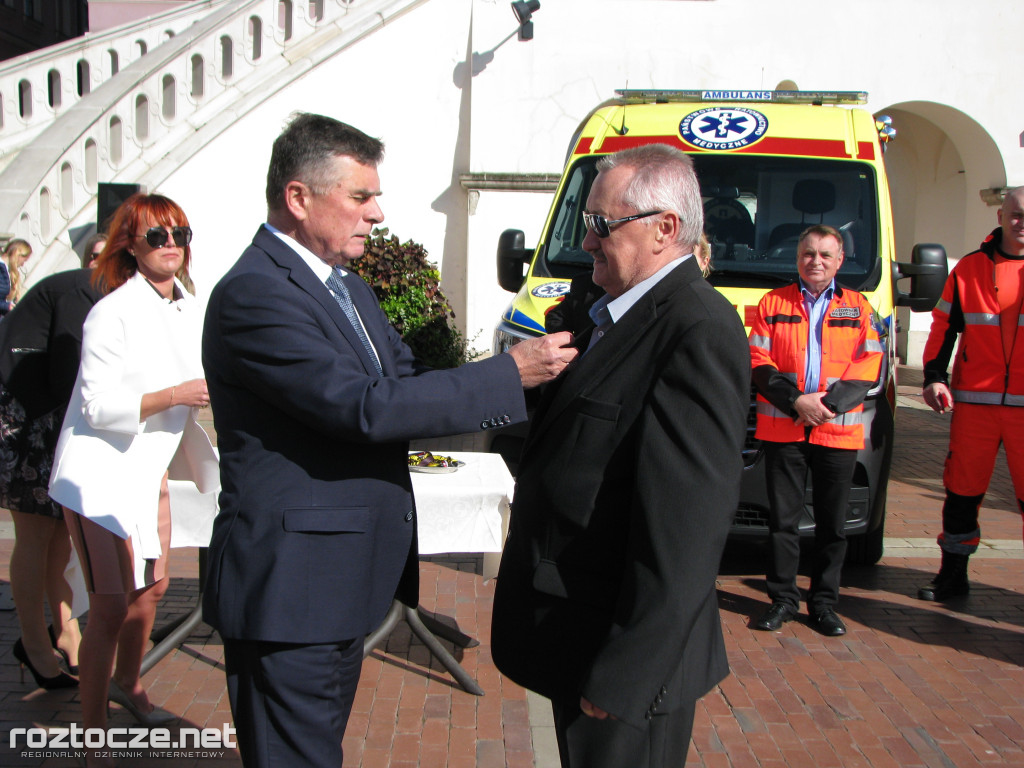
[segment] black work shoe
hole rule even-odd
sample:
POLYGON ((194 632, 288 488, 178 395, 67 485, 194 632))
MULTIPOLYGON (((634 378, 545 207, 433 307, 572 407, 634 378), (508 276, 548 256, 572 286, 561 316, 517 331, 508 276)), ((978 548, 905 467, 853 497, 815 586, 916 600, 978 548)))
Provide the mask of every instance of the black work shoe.
POLYGON ((832 637, 845 635, 847 631, 845 624, 837 614, 831 608, 827 608, 810 615, 810 625, 822 634, 826 636, 832 637))
POLYGON ((937 578, 929 584, 919 588, 917 595, 920 600, 941 602, 951 598, 967 595, 970 590, 970 585, 966 578, 955 581, 941 581, 937 578))
POLYGON ((918 598, 927 601, 941 601, 968 594, 970 589, 967 574, 968 555, 952 553, 943 551, 941 564, 939 572, 929 585, 921 587, 918 591, 918 598))
POLYGON ((784 623, 791 621, 796 617, 797 613, 796 609, 784 603, 776 602, 761 617, 754 625, 754 628, 765 631, 774 631, 780 629, 784 623))

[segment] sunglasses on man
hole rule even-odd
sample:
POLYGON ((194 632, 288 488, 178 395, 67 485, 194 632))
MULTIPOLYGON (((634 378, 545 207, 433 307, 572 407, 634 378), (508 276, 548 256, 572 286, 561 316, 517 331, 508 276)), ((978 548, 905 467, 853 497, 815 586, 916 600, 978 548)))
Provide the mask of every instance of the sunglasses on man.
POLYGON ((609 220, 605 217, 599 214, 583 212, 582 216, 586 227, 592 231, 598 238, 605 238, 610 235, 612 226, 656 215, 665 211, 656 210, 617 219, 609 220))
POLYGON ((176 226, 168 230, 162 227, 152 227, 143 235, 139 235, 133 236, 137 239, 145 239, 151 248, 160 248, 167 245, 169 241, 169 237, 173 239, 174 245, 178 247, 184 247, 188 245, 192 238, 192 231, 190 227, 186 226, 176 226))

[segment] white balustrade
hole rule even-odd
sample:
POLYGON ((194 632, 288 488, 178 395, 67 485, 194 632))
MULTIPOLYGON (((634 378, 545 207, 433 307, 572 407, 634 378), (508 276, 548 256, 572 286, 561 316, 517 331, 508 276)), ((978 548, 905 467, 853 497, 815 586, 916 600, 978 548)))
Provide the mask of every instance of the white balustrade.
POLYGON ((155 188, 187 152, 196 150, 244 113, 325 58, 390 19, 428 0, 208 0, 13 59, 0 65, 0 233, 7 232, 42 246, 42 254, 30 261, 29 283, 55 271, 76 265, 69 232, 94 220, 97 183, 131 181, 155 188), (293 47, 303 53, 294 63, 287 54, 293 47))

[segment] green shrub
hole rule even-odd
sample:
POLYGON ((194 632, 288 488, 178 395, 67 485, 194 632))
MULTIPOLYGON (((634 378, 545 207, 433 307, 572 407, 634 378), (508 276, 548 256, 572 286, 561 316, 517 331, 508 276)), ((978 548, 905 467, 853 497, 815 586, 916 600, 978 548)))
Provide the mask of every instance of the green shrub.
POLYGON ((449 319, 456 317, 439 286, 440 273, 427 258, 427 253, 423 246, 410 240, 402 243, 385 228, 375 228, 367 238, 364 256, 351 262, 349 267, 372 286, 387 317, 420 361, 434 368, 449 368, 458 366, 474 357, 461 333, 449 325, 449 319))

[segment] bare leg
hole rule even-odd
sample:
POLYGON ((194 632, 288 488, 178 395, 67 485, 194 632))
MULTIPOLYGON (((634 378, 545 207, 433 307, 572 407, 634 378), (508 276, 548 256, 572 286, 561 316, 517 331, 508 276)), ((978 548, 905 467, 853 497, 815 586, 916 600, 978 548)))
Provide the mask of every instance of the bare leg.
MULTIPOLYGON (((132 593, 127 616, 121 629, 113 678, 141 712, 146 713, 153 711, 153 707, 140 680, 140 668, 152 630, 158 605, 168 589, 169 579, 165 577, 142 589, 132 593)), ((169 515, 169 497, 166 473, 161 483, 159 502, 159 512, 160 516, 169 515)), ((169 529, 165 532, 166 540, 162 542, 162 552, 169 552, 169 529)))
MULTIPOLYGON (((107 703, 109 683, 120 631, 128 612, 128 596, 119 594, 107 595, 90 594, 89 618, 80 648, 81 673, 79 677, 79 688, 82 710, 83 729, 96 728, 105 729, 107 720, 107 703)), ((95 761, 91 754, 88 765, 112 765, 112 762, 95 761)))
POLYGON ((22 642, 29 659, 40 674, 46 677, 53 677, 60 673, 58 658, 53 651, 48 634, 44 608, 44 602, 47 584, 47 565, 50 542, 59 521, 50 517, 11 511, 15 527, 15 542, 9 563, 11 587, 21 629, 22 642))
POLYGON ((69 665, 77 667, 81 636, 78 622, 71 614, 72 590, 65 578, 64 573, 71 554, 71 541, 64 520, 58 520, 55 526, 50 540, 47 561, 47 582, 46 589, 57 645, 67 656, 69 665))

